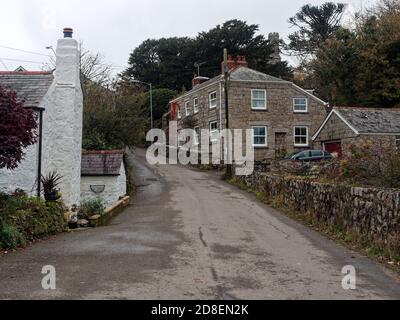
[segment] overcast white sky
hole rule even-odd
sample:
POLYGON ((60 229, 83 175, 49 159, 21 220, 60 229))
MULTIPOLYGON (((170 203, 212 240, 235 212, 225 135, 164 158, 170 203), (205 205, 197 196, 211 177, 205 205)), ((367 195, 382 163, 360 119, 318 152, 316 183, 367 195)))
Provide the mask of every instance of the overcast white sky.
MULTIPOLYGON (((291 31, 287 22, 288 18, 294 15, 301 6, 307 3, 320 4, 326 1, 317 0, 131 0, 27 0, 1 0, 0 21, 0 45, 47 54, 52 53, 44 48, 50 45, 55 47, 57 39, 62 36, 63 27, 73 27, 75 39, 84 41, 85 47, 94 52, 101 52, 105 57, 106 62, 115 66, 126 66, 129 53, 145 39, 175 36, 195 36, 199 31, 204 31, 233 18, 244 20, 251 24, 259 24, 261 33, 278 32, 285 38, 291 31)), ((38 62, 44 62, 48 59, 43 56, 22 53, 0 47, 0 56, 10 71, 21 65, 30 70, 40 70, 41 64, 11 61, 5 59, 14 59, 38 62)), ((349 12, 375 3, 379 0, 343 0, 349 4, 349 12)), ((5 66, 0 62, 0 70, 5 70, 5 66)), ((121 67, 116 67, 115 72, 121 71, 121 67)))

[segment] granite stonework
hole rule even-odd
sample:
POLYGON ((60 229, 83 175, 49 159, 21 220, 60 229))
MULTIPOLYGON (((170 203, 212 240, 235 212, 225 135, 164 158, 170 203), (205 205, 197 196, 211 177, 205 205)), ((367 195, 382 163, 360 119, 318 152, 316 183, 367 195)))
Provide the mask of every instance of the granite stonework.
POLYGON ((343 108, 335 107, 333 111, 319 129, 313 138, 315 148, 324 149, 326 144, 331 143, 336 143, 340 144, 342 155, 347 157, 351 152, 351 145, 359 146, 367 142, 371 142, 384 148, 393 149, 400 149, 400 109, 395 109, 387 110, 383 108, 379 109, 351 108, 343 108))
MULTIPOLYGON (((255 149, 255 161, 262 161, 271 159, 312 147, 312 136, 317 130, 327 115, 327 104, 308 92, 290 82, 267 75, 243 66, 231 70, 229 84, 229 113, 230 129, 250 130, 254 126, 267 126, 267 146, 255 149), (254 110, 251 106, 251 94, 253 89, 259 89, 266 90, 266 96, 267 110, 254 110), (295 146, 294 135, 295 126, 304 126, 308 128, 308 145, 300 147, 295 146), (308 102, 308 110, 304 113, 294 112, 293 98, 306 98, 308 102), (280 146, 277 146, 279 140, 280 146)), ((180 116, 169 120, 178 120, 178 130, 197 127, 201 130, 209 130, 210 122, 217 122, 219 130, 224 130, 226 126, 225 99, 224 86, 225 81, 223 76, 219 76, 199 85, 195 86, 192 90, 172 101, 170 106, 177 106, 180 110, 180 116), (217 101, 215 107, 211 108, 209 98, 211 92, 216 92, 217 101), (195 98, 199 100, 199 109, 197 113, 194 107, 195 98), (188 114, 185 113, 188 106, 188 114)), ((169 122, 164 121, 164 127, 169 122)))
POLYGON ((315 220, 325 222, 332 226, 340 226, 381 244, 393 246, 400 248, 400 190, 391 190, 372 188, 361 188, 332 184, 328 184, 269 174, 261 172, 255 172, 250 176, 235 177, 247 186, 259 192, 268 199, 277 201, 281 205, 287 207, 296 212, 311 215, 315 220))

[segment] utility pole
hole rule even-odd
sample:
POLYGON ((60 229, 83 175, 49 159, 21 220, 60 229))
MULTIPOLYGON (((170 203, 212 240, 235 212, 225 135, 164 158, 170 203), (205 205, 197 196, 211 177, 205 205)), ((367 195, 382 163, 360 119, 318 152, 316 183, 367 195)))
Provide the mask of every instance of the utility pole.
MULTIPOLYGON (((228 102, 229 96, 228 92, 229 86, 228 80, 229 78, 228 57, 228 52, 226 48, 224 50, 224 83, 225 103, 226 130, 228 131, 230 129, 229 116, 229 100, 228 102)), ((231 158, 229 140, 231 139, 225 139, 224 143, 227 152, 227 158, 225 159, 226 165, 226 175, 229 180, 232 176, 233 170, 232 172, 231 158)))
POLYGON ((150 102, 151 118, 151 129, 155 128, 154 127, 153 110, 153 88, 152 83, 149 84, 150 88, 150 102))

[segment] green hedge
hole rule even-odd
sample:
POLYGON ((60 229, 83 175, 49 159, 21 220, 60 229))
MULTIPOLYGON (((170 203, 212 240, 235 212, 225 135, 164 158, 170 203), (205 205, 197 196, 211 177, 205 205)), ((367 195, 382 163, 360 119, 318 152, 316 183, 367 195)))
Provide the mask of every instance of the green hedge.
POLYGON ((9 195, 0 193, 0 246, 4 249, 11 249, 22 246, 31 241, 51 235, 60 233, 66 230, 66 223, 64 219, 65 206, 59 202, 47 203, 40 199, 26 196, 27 195, 9 195))

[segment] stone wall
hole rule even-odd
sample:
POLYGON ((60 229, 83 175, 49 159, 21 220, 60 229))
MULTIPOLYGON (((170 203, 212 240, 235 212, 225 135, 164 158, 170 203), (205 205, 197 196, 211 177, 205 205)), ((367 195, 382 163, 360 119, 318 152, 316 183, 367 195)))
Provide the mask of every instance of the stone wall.
POLYGON ((274 159, 278 156, 277 152, 278 148, 277 143, 277 135, 284 137, 284 147, 286 155, 295 152, 299 152, 305 149, 312 147, 312 136, 317 130, 326 117, 327 113, 327 109, 323 103, 315 97, 307 95, 306 93, 289 82, 231 82, 230 89, 230 103, 231 107, 230 120, 230 124, 232 128, 251 129, 252 126, 267 126, 267 137, 268 147, 255 148, 255 161, 262 161, 270 159, 274 159), (267 93, 267 110, 251 110, 251 89, 264 89, 267 93), (308 139, 309 145, 305 147, 295 147, 294 132, 296 126, 308 127, 308 139), (296 113, 293 109, 293 98, 306 98, 308 102, 308 112, 304 113, 296 113))
POLYGON ((353 145, 361 145, 367 142, 372 142, 377 145, 381 145, 383 149, 384 148, 388 148, 392 149, 396 148, 397 137, 393 135, 384 135, 364 134, 358 135, 342 120, 336 114, 332 114, 332 115, 324 127, 317 136, 314 141, 314 148, 319 149, 324 149, 324 144, 327 142, 340 142, 341 144, 342 152, 344 156, 348 156, 350 153, 350 147, 353 145))
POLYGON ((189 112, 194 122, 194 127, 200 127, 200 129, 209 129, 210 122, 216 121, 219 128, 224 128, 225 124, 225 120, 220 119, 225 119, 224 100, 222 89, 223 82, 216 82, 193 90, 182 96, 177 99, 178 107, 180 108, 182 117, 178 121, 178 129, 182 129, 186 128, 185 123, 186 114, 185 113, 185 104, 189 102, 189 112), (212 109, 209 106, 209 94, 212 92, 216 92, 217 96, 217 107, 212 109), (194 114, 194 99, 199 99, 199 111, 194 114), (222 105, 222 111, 220 108, 222 105))
MULTIPOLYGON (((308 94, 290 82, 284 81, 280 82, 272 81, 237 81, 231 80, 229 91, 230 128, 243 130, 250 129, 254 126, 267 126, 267 133, 268 147, 255 148, 255 161, 261 161, 273 159, 277 156, 276 135, 284 136, 284 148, 287 154, 306 149, 312 146, 312 137, 326 117, 327 111, 325 104, 317 98, 308 94), (251 110, 251 95, 252 89, 265 89, 267 93, 267 110, 251 110), (294 126, 303 126, 308 128, 309 146, 305 147, 296 147, 294 140, 294 126), (293 98, 308 98, 308 113, 296 113, 293 109, 293 98)), ((209 130, 209 124, 215 120, 218 124, 218 129, 225 129, 226 125, 224 90, 223 92, 224 81, 222 79, 204 87, 196 88, 175 100, 180 108, 182 117, 178 122, 178 130, 189 127, 209 130), (217 92, 217 108, 209 109, 209 92, 217 92), (190 118, 193 125, 185 125, 185 106, 188 102, 190 118), (194 114, 194 98, 199 98, 199 112, 194 114)))
POLYGON ((252 175, 245 177, 237 177, 241 182, 263 194, 268 199, 277 201, 281 205, 288 207, 298 213, 308 214, 318 221, 325 222, 331 226, 338 226, 356 233, 380 244, 400 250, 400 190, 389 190, 369 188, 360 188, 315 182, 308 180, 304 180, 256 172, 252 175))

